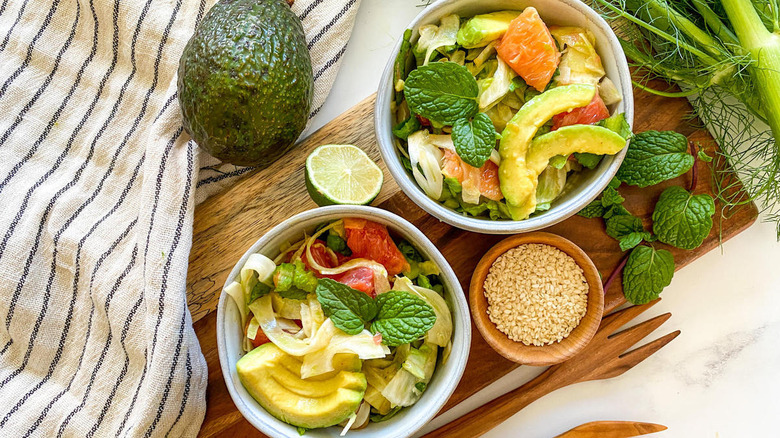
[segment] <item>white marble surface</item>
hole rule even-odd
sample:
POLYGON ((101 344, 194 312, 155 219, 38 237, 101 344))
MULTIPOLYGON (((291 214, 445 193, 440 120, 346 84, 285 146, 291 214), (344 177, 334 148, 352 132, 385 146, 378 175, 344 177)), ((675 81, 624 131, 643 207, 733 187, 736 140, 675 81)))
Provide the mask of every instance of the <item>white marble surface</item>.
MULTIPOLYGON (((780 245, 776 242, 774 225, 760 222, 722 246, 722 251, 713 251, 676 274, 672 283, 664 292, 662 301, 645 318, 670 311, 673 317, 653 335, 657 337, 675 329, 682 330, 682 335, 652 357, 620 377, 607 381, 591 382, 563 389, 534 403, 489 433, 487 437, 551 437, 579 424, 596 420, 638 420, 666 424, 670 430, 653 435, 661 437, 746 437, 777 436, 776 422, 780 409, 776 399, 780 389, 780 245)), ((319 127, 374 92, 395 40, 420 9, 421 0, 362 0, 354 32, 331 95, 314 124, 319 127)), ((423 431, 428 431, 523 383, 542 370, 529 367, 521 367, 427 426, 423 431)))

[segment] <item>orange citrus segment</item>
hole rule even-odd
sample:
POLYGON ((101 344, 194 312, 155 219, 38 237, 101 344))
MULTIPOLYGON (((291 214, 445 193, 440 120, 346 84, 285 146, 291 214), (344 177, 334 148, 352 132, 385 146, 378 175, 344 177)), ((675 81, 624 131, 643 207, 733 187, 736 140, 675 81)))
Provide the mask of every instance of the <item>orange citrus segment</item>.
POLYGON ((561 55, 549 30, 540 17, 536 9, 532 7, 528 7, 516 18, 511 22, 507 31, 496 48, 499 57, 505 62, 512 67, 514 71, 524 79, 526 83, 539 91, 543 91, 553 76, 560 60, 561 55))

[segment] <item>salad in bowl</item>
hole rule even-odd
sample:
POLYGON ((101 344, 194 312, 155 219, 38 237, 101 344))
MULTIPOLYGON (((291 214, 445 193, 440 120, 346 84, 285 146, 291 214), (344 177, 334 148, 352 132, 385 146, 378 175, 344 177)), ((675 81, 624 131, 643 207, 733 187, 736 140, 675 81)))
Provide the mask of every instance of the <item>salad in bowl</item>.
POLYGON ((231 371, 247 394, 270 415, 303 433, 311 434, 335 426, 333 435, 364 428, 370 424, 387 422, 416 404, 425 394, 432 379, 447 363, 453 348, 453 310, 446 297, 442 268, 401 235, 392 235, 386 225, 365 217, 345 215, 320 221, 313 229, 301 229, 293 238, 284 240, 273 258, 257 251, 248 254, 235 277, 225 288, 225 296, 234 303, 240 316, 240 355, 231 371))
MULTIPOLYGON (((605 166, 601 162, 607 160, 614 175, 611 157, 622 153, 631 134, 629 114, 623 112, 624 87, 618 87, 610 78, 599 54, 597 37, 589 28, 575 25, 555 25, 544 20, 533 5, 519 10, 496 10, 484 13, 457 15, 458 11, 444 12, 448 2, 443 2, 437 21, 420 26, 405 33, 392 69, 388 72, 392 89, 382 101, 392 116, 392 142, 401 166, 426 197, 463 217, 503 221, 523 221, 541 216, 605 166)), ((420 206, 452 224, 452 220, 427 208, 429 201, 420 206)), ((383 149, 386 161, 394 159, 383 149)), ((578 210, 569 208, 568 216, 578 210)))

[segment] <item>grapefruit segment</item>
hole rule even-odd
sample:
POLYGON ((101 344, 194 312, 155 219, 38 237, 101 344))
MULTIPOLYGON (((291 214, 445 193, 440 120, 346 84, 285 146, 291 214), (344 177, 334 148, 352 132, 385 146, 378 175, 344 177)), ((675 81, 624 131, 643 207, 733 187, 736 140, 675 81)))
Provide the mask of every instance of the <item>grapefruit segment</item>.
POLYGON ((561 127, 579 124, 593 124, 609 117, 609 111, 598 93, 596 93, 590 103, 583 107, 575 108, 568 112, 561 113, 552 117, 553 125, 551 130, 556 130, 561 127))
POLYGON ((536 9, 532 7, 528 7, 516 18, 511 22, 507 31, 496 48, 498 56, 505 62, 512 67, 514 71, 524 79, 526 83, 539 91, 543 91, 550 81, 559 63, 561 55, 549 30, 540 17, 536 9))

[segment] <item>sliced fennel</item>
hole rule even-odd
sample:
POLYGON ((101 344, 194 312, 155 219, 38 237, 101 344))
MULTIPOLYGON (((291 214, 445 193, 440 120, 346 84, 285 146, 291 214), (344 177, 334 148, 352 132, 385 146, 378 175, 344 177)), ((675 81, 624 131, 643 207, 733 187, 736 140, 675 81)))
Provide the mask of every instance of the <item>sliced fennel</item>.
POLYGON ((425 49, 425 57, 422 65, 427 65, 434 50, 444 46, 451 46, 457 44, 457 35, 460 25, 460 20, 458 16, 453 14, 443 17, 439 26, 431 24, 419 27, 419 38, 414 51, 421 52, 425 49))
POLYGON ((426 130, 422 130, 411 134, 408 138, 408 151, 412 168, 413 175, 418 184, 428 196, 438 200, 442 196, 443 180, 443 175, 441 171, 441 161, 443 157, 442 151, 431 143, 426 130))
POLYGON ((497 58, 498 62, 498 67, 488 87, 483 91, 479 97, 479 105, 480 111, 484 111, 490 108, 502 99, 509 91, 512 80, 517 75, 501 58, 497 58))
POLYGON ((443 297, 433 290, 416 286, 406 277, 396 278, 393 289, 408 291, 420 297, 433 307, 435 313, 437 318, 435 324, 425 335, 425 340, 433 344, 443 347, 447 345, 451 338, 453 329, 452 322, 452 318, 449 307, 443 297))
POLYGON ((257 280, 271 286, 271 278, 276 268, 276 265, 273 260, 261 254, 250 254, 240 272, 240 279, 245 295, 245 301, 249 297, 252 289, 256 282, 252 281, 255 275, 257 280))
POLYGON ((390 412, 391 408, 391 404, 381 393, 378 389, 373 386, 369 384, 367 387, 364 397, 364 399, 368 404, 376 409, 380 415, 385 415, 390 412))
POLYGON ((295 356, 301 356, 324 348, 335 334, 337 330, 330 319, 326 319, 318 329, 307 339, 297 339, 292 335, 284 331, 277 320, 272 308, 271 299, 270 295, 266 295, 254 301, 249 307, 257 319, 261 328, 267 337, 279 348, 288 354, 295 356))
POLYGON ((357 354, 359 358, 364 360, 370 359, 382 358, 391 353, 389 349, 386 345, 376 342, 373 334, 366 330, 357 335, 349 335, 337 330, 330 340, 327 346, 323 349, 306 354, 303 358, 301 370, 301 377, 305 379, 311 377, 326 373, 334 370, 333 363, 333 358, 336 353, 352 353, 357 354))
POLYGON ((415 386, 418 381, 416 377, 405 369, 400 369, 381 392, 384 397, 394 406, 401 406, 403 407, 410 406, 417 402, 422 394, 415 386))

